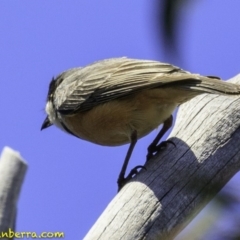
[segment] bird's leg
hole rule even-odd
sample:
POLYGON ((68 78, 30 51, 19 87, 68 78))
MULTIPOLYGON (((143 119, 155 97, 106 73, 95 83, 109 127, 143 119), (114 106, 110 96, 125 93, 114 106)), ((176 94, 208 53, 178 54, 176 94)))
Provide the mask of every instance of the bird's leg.
MULTIPOLYGON (((147 161, 152 157, 154 152, 156 152, 162 147, 165 145, 166 145, 167 141, 161 142, 159 145, 158 143, 165 133, 171 128, 173 121, 173 116, 171 115, 170 117, 163 122, 163 126, 159 133, 158 134, 151 144, 150 144, 148 148, 147 161)), ((167 142, 171 142, 174 146, 175 144, 173 142, 169 141, 167 142)))
POLYGON ((137 142, 137 132, 138 131, 134 130, 131 135, 131 140, 130 145, 125 158, 122 168, 119 175, 117 183, 118 185, 118 191, 122 190, 121 189, 125 184, 125 183, 133 177, 134 174, 135 176, 138 172, 138 169, 143 168, 145 167, 141 166, 137 166, 131 170, 127 177, 126 178, 124 177, 126 172, 127 167, 132 153, 135 146, 137 142))

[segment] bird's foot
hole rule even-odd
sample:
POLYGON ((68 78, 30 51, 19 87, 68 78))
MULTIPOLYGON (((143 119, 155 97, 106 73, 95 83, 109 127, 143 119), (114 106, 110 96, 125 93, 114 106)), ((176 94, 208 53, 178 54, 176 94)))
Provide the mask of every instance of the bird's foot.
POLYGON ((124 185, 136 175, 138 174, 141 169, 143 169, 148 170, 143 166, 139 165, 135 167, 134 167, 127 176, 128 177, 125 177, 119 178, 117 182, 118 186, 118 193, 121 190, 124 185))
POLYGON ((170 140, 165 140, 167 141, 163 141, 159 144, 155 146, 154 145, 150 145, 148 148, 148 153, 146 159, 147 159, 146 162, 148 162, 151 158, 157 154, 162 150, 166 148, 169 143, 171 143, 175 148, 176 146, 174 142, 170 140))

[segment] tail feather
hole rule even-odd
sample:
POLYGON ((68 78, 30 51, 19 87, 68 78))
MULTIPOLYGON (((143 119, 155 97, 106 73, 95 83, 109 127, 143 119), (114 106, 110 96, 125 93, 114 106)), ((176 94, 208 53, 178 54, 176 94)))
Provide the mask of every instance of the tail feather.
MULTIPOLYGON (((233 95, 239 95, 240 93, 240 85, 239 85, 232 83, 227 82, 217 79, 206 77, 201 77, 201 81, 200 84, 196 84, 196 90, 202 91, 208 93, 216 94, 233 95)), ((194 87, 193 88, 194 90, 194 87)))
POLYGON ((171 85, 174 86, 181 88, 185 90, 193 90, 197 92, 204 93, 216 94, 227 95, 240 95, 240 85, 232 83, 226 82, 218 78, 212 77, 206 77, 195 74, 192 74, 187 76, 184 80, 179 81, 179 79, 170 83, 170 85, 166 84, 165 86, 168 87, 171 85))

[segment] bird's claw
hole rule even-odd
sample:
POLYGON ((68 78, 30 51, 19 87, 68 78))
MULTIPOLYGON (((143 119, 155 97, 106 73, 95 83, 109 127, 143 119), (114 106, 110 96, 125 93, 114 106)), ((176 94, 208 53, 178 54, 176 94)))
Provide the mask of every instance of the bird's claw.
POLYGON ((147 161, 149 161, 149 160, 163 149, 165 149, 170 142, 175 148, 176 146, 176 145, 173 141, 169 140, 165 140, 167 141, 163 141, 156 146, 154 146, 150 145, 148 148, 147 161))
POLYGON ((143 165, 139 165, 135 167, 129 172, 129 175, 128 173, 127 177, 120 179, 118 179, 118 193, 121 190, 124 185, 136 175, 138 174, 141 169, 147 170, 146 167, 142 166, 143 165))

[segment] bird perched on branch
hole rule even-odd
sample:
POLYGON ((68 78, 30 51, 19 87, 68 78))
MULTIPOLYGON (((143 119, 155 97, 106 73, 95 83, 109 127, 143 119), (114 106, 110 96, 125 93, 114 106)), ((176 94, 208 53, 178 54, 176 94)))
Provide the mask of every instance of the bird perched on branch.
POLYGON ((215 77, 206 77, 191 73, 169 64, 156 61, 142 60, 123 58, 114 58, 97 62, 82 68, 74 68, 62 73, 50 82, 47 98, 46 109, 47 116, 40 129, 45 129, 53 124, 65 131, 79 138, 96 144, 108 146, 117 146, 130 143, 128 151, 125 158, 124 163, 118 178, 118 188, 120 189, 137 171, 139 166, 133 169, 127 177, 125 177, 126 170, 131 154, 138 139, 142 138, 163 123, 162 129, 152 143, 148 146, 148 160, 160 147, 159 141, 166 132, 172 126, 172 114, 178 105, 185 102, 202 93, 233 95, 240 95, 240 86, 235 84, 222 81, 215 77))

